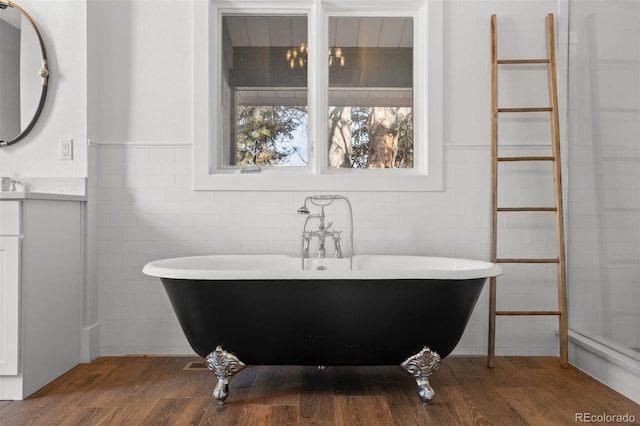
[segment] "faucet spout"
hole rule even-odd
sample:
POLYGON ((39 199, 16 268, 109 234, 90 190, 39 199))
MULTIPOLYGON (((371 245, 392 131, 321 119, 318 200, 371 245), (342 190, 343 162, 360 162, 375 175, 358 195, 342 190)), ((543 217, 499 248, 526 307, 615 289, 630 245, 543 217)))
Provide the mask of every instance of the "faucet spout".
POLYGON ((323 237, 319 237, 318 240, 319 240, 318 249, 318 253, 317 257, 320 258, 325 258, 326 254, 325 242, 325 238, 323 237))

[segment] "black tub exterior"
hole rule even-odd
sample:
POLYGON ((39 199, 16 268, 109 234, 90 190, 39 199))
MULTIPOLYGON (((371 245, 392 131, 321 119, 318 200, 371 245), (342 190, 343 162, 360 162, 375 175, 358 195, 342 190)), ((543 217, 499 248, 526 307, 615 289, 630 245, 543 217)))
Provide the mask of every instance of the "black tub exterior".
POLYGON ((256 365, 397 365, 426 346, 437 352, 443 358, 450 354, 461 338, 483 287, 486 278, 459 280, 426 280, 416 279, 386 280, 370 279, 212 280, 161 279, 185 335, 194 351, 204 358, 219 345, 238 356, 244 363, 256 365))

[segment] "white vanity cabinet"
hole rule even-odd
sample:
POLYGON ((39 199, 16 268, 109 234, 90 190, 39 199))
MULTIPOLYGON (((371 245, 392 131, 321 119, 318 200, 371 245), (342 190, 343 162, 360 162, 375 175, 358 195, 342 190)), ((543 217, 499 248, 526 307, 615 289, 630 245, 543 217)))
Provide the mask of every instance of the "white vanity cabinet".
POLYGON ((16 193, 0 193, 0 400, 18 400, 23 399, 79 363, 81 354, 82 297, 83 281, 83 219, 84 197, 50 194, 16 193))

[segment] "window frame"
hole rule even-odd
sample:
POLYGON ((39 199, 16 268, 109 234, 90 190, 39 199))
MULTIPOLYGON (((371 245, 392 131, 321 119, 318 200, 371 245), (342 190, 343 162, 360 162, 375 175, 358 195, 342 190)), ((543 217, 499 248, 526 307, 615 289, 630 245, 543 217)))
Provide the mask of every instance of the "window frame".
POLYGON ((276 1, 254 0, 198 0, 194 2, 193 147, 193 186, 195 190, 205 190, 380 191, 439 191, 443 189, 443 53, 442 0, 286 0, 276 1), (321 47, 309 51, 309 62, 319 64, 327 60, 320 54, 327 51, 329 16, 395 17, 404 16, 413 17, 414 33, 413 97, 414 133, 414 169, 331 169, 328 165, 327 121, 328 117, 328 68, 310 65, 307 76, 309 167, 264 167, 257 173, 241 173, 241 169, 231 169, 219 166, 221 115, 217 95, 221 82, 221 68, 218 60, 221 50, 221 37, 217 36, 221 28, 223 16, 229 14, 306 15, 308 20, 308 44, 321 47))

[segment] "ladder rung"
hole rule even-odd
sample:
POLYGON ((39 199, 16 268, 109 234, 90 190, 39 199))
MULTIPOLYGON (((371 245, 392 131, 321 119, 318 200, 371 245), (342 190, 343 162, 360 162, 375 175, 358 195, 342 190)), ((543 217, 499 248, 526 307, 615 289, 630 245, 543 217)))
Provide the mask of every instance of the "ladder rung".
POLYGON ((559 311, 496 311, 495 313, 496 315, 509 316, 558 316, 563 314, 559 311))
POLYGON ((559 263, 559 258, 499 258, 495 260, 498 263, 559 263))
POLYGON ((498 207, 496 211, 503 212, 553 212, 557 211, 557 207, 498 207))
POLYGON ((499 112, 508 112, 506 113, 513 112, 550 112, 554 109, 551 107, 504 107, 496 109, 499 112))
POLYGON ((498 59, 497 62, 499 64, 547 64, 550 62, 549 58, 527 58, 525 59, 498 59))
POLYGON ((498 156, 497 161, 504 161, 502 162, 511 161, 554 161, 556 157, 552 156, 510 156, 508 157, 499 157, 498 156))

